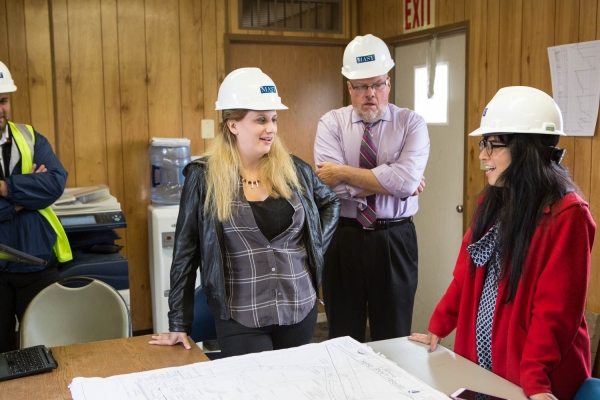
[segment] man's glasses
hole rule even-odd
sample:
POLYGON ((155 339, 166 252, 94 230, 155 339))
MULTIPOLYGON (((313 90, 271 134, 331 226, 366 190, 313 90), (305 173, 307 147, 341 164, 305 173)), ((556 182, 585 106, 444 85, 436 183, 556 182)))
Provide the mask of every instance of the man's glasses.
POLYGON ((479 141, 479 146, 480 152, 484 150, 485 149, 488 156, 491 156, 494 148, 496 148, 509 147, 505 144, 497 144, 487 140, 488 139, 483 139, 479 141))
POLYGON ((367 88, 371 88, 375 91, 380 91, 384 90, 387 85, 389 78, 389 77, 383 82, 381 82, 370 85, 362 85, 354 86, 350 81, 350 84, 353 90, 360 94, 366 93, 365 92, 369 89, 367 88))

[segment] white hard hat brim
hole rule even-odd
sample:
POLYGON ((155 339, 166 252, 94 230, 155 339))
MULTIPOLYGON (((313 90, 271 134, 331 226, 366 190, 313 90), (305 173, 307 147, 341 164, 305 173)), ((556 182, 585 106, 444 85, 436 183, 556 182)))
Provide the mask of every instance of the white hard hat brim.
POLYGON ((525 129, 517 127, 504 127, 500 130, 487 127, 480 127, 468 135, 471 136, 483 136, 509 134, 514 134, 518 133, 527 134, 538 134, 551 135, 568 136, 562 131, 549 131, 538 129, 525 129))
POLYGON ((377 69, 373 68, 368 70, 363 70, 347 71, 350 69, 347 67, 343 67, 341 71, 342 75, 349 79, 349 80, 364 79, 372 78, 386 74, 392 69, 394 65, 390 66, 392 67, 385 66, 377 69))
POLYGON ((15 92, 17 91, 17 87, 13 84, 12 85, 8 85, 4 86, 0 85, 0 93, 10 93, 15 92))
POLYGON ((256 111, 279 110, 285 110, 290 109, 283 104, 276 104, 273 102, 252 102, 251 107, 241 107, 237 104, 220 104, 217 100, 215 111, 223 110, 240 109, 244 109, 256 111))

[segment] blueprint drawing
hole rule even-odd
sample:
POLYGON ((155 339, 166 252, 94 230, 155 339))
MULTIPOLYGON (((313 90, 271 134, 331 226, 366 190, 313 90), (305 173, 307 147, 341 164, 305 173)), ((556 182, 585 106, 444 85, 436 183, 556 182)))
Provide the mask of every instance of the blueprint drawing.
POLYGON ((399 399, 412 400, 448 400, 447 396, 433 389, 383 356, 376 353, 369 347, 348 337, 343 337, 319 343, 288 349, 228 358, 184 366, 102 378, 75 378, 69 386, 74 400, 94 400, 98 399, 125 400, 185 400, 192 399, 239 400, 266 400, 271 399, 302 400, 371 400, 399 399))

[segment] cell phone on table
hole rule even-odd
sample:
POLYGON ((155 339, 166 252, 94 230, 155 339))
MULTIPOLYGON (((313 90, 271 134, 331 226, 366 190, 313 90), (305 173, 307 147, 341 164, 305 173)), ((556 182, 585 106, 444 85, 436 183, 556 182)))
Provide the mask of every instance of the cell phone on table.
POLYGON ((464 388, 460 388, 450 395, 451 398, 455 400, 511 400, 506 398, 502 397, 495 396, 490 394, 480 392, 469 389, 464 388))

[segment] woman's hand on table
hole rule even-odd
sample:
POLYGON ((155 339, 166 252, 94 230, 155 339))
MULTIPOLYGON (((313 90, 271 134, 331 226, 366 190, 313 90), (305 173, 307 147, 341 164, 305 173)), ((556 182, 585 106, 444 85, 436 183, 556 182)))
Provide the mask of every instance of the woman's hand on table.
POLYGON ((169 345, 174 345, 178 343, 182 343, 187 350, 191 349, 190 341, 187 334, 184 332, 170 332, 168 333, 164 333, 155 335, 151 335, 153 340, 149 341, 149 344, 154 345, 160 345, 164 346, 169 345))
POLYGON ((416 333, 412 333, 407 339, 429 345, 428 351, 431 352, 437 348, 437 344, 443 340, 436 335, 429 332, 426 334, 416 333))
POLYGON ((529 397, 529 399, 534 400, 558 400, 555 396, 550 393, 537 393, 539 394, 535 394, 529 397))

